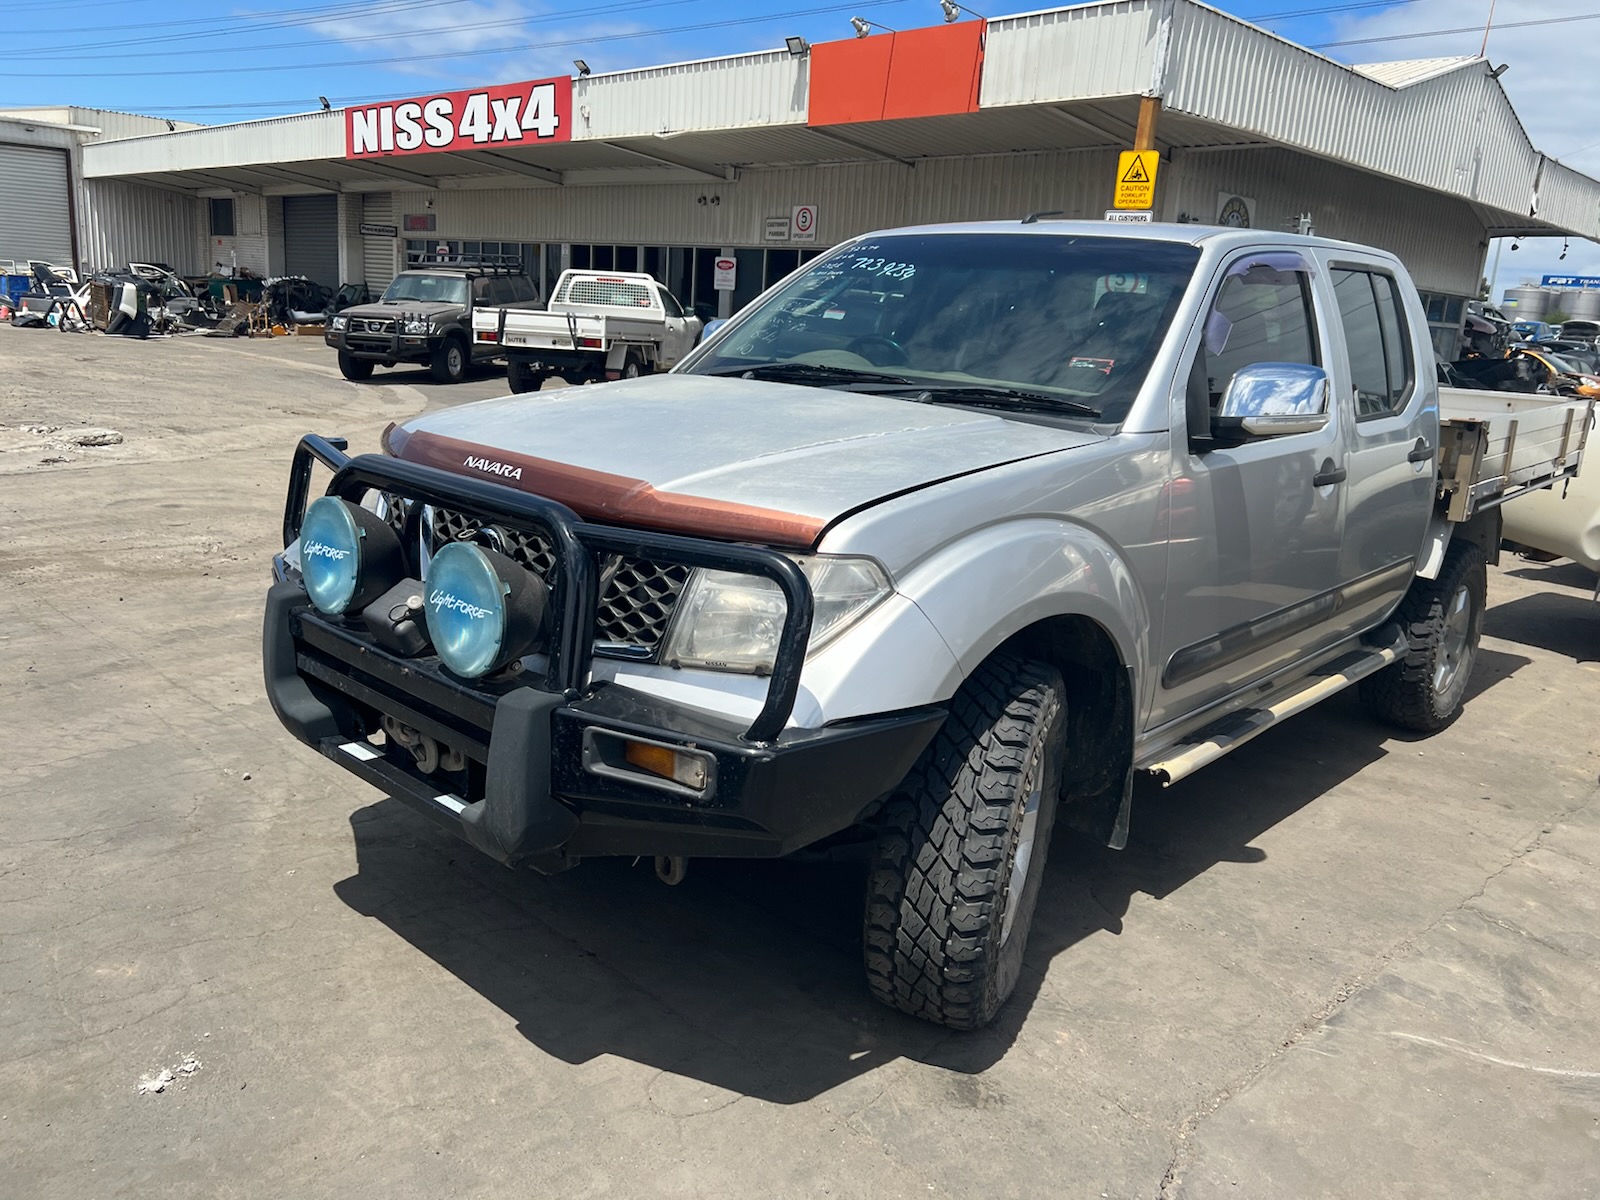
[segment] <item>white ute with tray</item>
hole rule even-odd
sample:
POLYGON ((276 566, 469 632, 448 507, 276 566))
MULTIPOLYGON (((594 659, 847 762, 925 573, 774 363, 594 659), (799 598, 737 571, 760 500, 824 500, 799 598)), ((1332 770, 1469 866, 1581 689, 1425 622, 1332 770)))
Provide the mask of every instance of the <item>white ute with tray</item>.
POLYGON ((635 377, 672 368, 697 343, 703 322, 686 312, 671 292, 649 274, 571 269, 561 274, 545 312, 488 308, 473 313, 473 337, 479 351, 489 344, 502 347, 512 393, 538 391, 548 377, 559 376, 572 385, 635 377))

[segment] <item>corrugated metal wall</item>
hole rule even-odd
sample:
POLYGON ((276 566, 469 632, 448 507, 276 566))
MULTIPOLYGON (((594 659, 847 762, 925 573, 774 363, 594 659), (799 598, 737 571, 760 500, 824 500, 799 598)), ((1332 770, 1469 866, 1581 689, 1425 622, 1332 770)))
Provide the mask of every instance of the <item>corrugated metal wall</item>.
MULTIPOLYGON (((362 262, 366 282, 376 296, 395 276, 395 241, 387 238, 363 237, 362 242, 362 262)), ((393 195, 386 193, 370 193, 362 197, 363 206, 361 219, 364 223, 394 226, 399 223, 393 195)))
POLYGON ((783 51, 722 58, 574 80, 574 140, 648 136, 657 134, 806 122, 808 96, 808 61, 783 51))
POLYGON ((205 202, 192 196, 116 180, 88 180, 83 182, 80 218, 80 252, 87 269, 121 265, 129 261, 165 262, 181 274, 198 274, 209 266, 201 253, 205 243, 205 202))
POLYGON ((1151 86, 1159 5, 1150 0, 1128 0, 1122 3, 1083 6, 995 20, 989 23, 980 98, 980 107, 1041 103, 1072 99, 1144 94, 1151 86))
MULTIPOLYGON (((395 194, 392 224, 404 213, 421 213, 431 199, 440 238, 724 246, 762 246, 764 218, 788 215, 796 203, 818 206, 818 245, 826 245, 870 230, 907 224, 952 220, 1020 217, 1038 209, 1063 209, 1074 215, 1099 216, 1115 163, 1114 152, 1080 152, 924 160, 914 170, 896 163, 880 162, 769 170, 746 170, 739 181, 558 189, 528 188, 395 194)), ((374 222, 374 196, 369 196, 366 220, 374 222)))
POLYGON ((85 148, 84 173, 91 178, 213 168, 230 164, 290 162, 318 159, 342 159, 345 147, 343 110, 334 110, 92 144, 85 148))
MULTIPOLYGON (((1097 218, 1109 204, 1116 154, 1106 150, 924 160, 914 170, 888 162, 745 172, 739 182, 552 189, 538 188, 399 194, 366 197, 366 221, 393 224, 406 212, 421 213, 432 199, 439 238, 684 245, 761 246, 765 217, 786 215, 795 203, 817 204, 819 247, 881 227, 947 221, 1020 218, 1033 210, 1061 210, 1070 216, 1097 218)), ((1180 153, 1163 172, 1162 216, 1174 220, 1180 213, 1208 222, 1216 220, 1218 192, 1243 194, 1255 201, 1257 226, 1284 230, 1300 213, 1310 212, 1318 234, 1384 246, 1402 258, 1424 289, 1475 295, 1482 264, 1484 229, 1468 202, 1436 197, 1420 206, 1415 191, 1395 181, 1359 174, 1313 157, 1283 150, 1263 149, 1180 153)), ((372 252, 387 253, 388 242, 368 238, 368 282, 380 287, 392 274, 376 272, 372 252)))
POLYGON ((1397 91, 1284 40, 1263 36, 1261 30, 1222 13, 1190 3, 1178 3, 1174 17, 1173 48, 1164 106, 1291 145, 1315 148, 1318 153, 1422 186, 1459 193, 1513 212, 1524 211, 1538 159, 1497 81, 1490 79, 1482 61, 1397 91))
POLYGON ((1181 214, 1209 223, 1216 219, 1219 193, 1239 194, 1254 200, 1256 227, 1284 231, 1301 213, 1310 213, 1317 235, 1374 245, 1398 255, 1421 289, 1475 297, 1483 264, 1485 230, 1469 203, 1433 196, 1424 208, 1411 188, 1377 176, 1364 176, 1312 157, 1276 148, 1179 154, 1162 175, 1161 217, 1174 220, 1181 214))

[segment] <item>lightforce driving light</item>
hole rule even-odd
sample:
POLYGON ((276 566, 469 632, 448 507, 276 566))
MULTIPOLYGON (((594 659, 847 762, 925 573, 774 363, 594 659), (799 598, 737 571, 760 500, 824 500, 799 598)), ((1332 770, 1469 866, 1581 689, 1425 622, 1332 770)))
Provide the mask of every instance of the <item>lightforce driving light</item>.
POLYGON ((464 542, 453 542, 434 554, 427 569, 424 588, 424 612, 430 638, 442 663, 456 675, 473 679, 497 671, 532 650, 543 634, 548 600, 547 586, 522 566, 503 554, 464 542))
POLYGON ((316 608, 330 616, 359 611, 405 575, 404 554, 398 537, 389 525, 372 512, 334 496, 322 496, 308 506, 300 531, 299 553, 302 577, 308 594, 316 608))

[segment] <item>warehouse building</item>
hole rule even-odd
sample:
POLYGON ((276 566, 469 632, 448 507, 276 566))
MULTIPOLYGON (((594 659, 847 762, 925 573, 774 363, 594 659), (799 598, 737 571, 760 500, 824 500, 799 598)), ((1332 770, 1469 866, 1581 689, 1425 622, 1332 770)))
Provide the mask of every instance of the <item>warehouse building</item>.
POLYGON ((381 287, 418 254, 517 254, 547 285, 565 265, 650 271, 701 312, 726 314, 827 246, 874 228, 933 221, 1014 218, 1041 211, 1101 219, 1116 205, 1123 151, 1151 149, 1147 211, 1157 220, 1297 228, 1385 247, 1403 258, 1423 291, 1439 351, 1454 355, 1466 299, 1477 295, 1489 238, 1561 234, 1600 240, 1600 183, 1550 160, 1532 145, 1489 62, 1472 57, 1345 66, 1192 0, 1120 0, 810 45, 795 37, 781 50, 636 70, 540 80, 250 122, 89 140, 81 145, 76 258, 85 266, 158 259, 188 274, 233 267, 381 287))

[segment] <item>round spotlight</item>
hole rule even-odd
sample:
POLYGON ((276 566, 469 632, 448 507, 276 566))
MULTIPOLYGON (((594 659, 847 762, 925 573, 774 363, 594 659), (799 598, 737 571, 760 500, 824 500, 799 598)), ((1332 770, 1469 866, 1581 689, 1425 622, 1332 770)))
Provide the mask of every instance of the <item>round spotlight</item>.
POLYGON ((430 638, 443 664, 459 677, 476 678, 497 670, 528 653, 542 635, 549 592, 543 582, 509 557, 470 543, 453 542, 440 549, 430 561, 425 580, 425 616, 430 638))
POLYGON ((405 576, 404 554, 397 535, 390 526, 374 513, 333 496, 323 496, 309 504, 300 531, 300 556, 302 579, 313 604, 322 612, 332 615, 358 611, 405 576))

